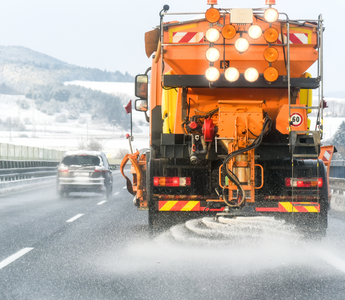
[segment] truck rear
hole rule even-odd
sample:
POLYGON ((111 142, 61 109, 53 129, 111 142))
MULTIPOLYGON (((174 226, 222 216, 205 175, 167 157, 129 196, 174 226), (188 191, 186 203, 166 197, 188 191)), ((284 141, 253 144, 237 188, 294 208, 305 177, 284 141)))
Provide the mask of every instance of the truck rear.
POLYGON ((327 227, 327 213, 329 208, 328 171, 334 147, 321 147, 323 131, 323 37, 324 28, 321 15, 313 20, 291 20, 287 14, 274 9, 275 1, 266 0, 266 7, 259 9, 217 8, 217 1, 207 0, 208 7, 204 14, 190 13, 191 20, 164 22, 164 16, 182 17, 185 13, 169 13, 169 6, 165 5, 160 13, 160 23, 157 28, 145 34, 146 55, 153 58, 151 68, 136 77, 135 88, 136 99, 135 108, 140 111, 149 111, 150 135, 150 149, 125 156, 120 169, 126 179, 129 192, 135 196, 135 205, 141 210, 148 210, 150 227, 173 220, 200 217, 208 215, 233 217, 247 215, 270 215, 290 221, 301 227, 324 235, 327 227), (123 169, 127 161, 131 162, 132 181, 125 176, 123 169), (314 69, 315 74, 311 75, 309 69, 314 69))

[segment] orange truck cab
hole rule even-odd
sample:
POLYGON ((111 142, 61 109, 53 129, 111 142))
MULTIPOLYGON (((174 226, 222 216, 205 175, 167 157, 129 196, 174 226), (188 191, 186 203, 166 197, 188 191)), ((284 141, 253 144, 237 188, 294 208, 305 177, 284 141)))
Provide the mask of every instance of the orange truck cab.
MULTIPOLYGON (((145 34, 146 55, 153 61, 146 73, 136 76, 135 93, 137 97, 135 108, 140 111, 149 111, 150 135, 150 150, 127 155, 122 162, 121 171, 128 160, 132 163, 132 181, 126 177, 129 191, 135 196, 135 203, 140 210, 148 210, 150 227, 176 218, 181 219, 209 215, 234 217, 240 215, 271 215, 291 221, 324 236, 327 226, 327 212, 329 208, 328 174, 322 156, 325 152, 321 146, 323 131, 323 21, 321 16, 313 20, 294 20, 274 7, 276 1, 266 0, 266 7, 261 9, 217 8, 217 1, 208 0, 208 6, 203 17, 190 12, 191 20, 164 22, 164 17, 168 15, 178 18, 186 13, 170 13, 166 4, 160 12, 160 23, 157 28, 145 34), (316 74, 311 75, 309 70, 312 65, 316 66, 316 74), (318 96, 313 99, 313 90, 318 90, 318 96)), ((334 149, 330 145, 326 153, 332 155, 334 149)))

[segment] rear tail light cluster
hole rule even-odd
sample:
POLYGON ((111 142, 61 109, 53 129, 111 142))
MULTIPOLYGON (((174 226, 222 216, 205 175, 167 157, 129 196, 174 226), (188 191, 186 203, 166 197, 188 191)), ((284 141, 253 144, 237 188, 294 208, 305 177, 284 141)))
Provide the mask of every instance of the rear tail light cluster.
POLYGON ((173 187, 190 186, 191 184, 191 178, 189 177, 154 177, 153 182, 155 187, 156 186, 162 186, 173 187))
POLYGON ((68 167, 64 166, 60 166, 58 169, 58 172, 68 172, 69 171, 68 167))
POLYGON ((103 167, 97 167, 96 165, 95 170, 95 172, 106 172, 106 169, 103 167))
POLYGON ((322 187, 323 185, 323 179, 321 178, 299 178, 292 180, 292 178, 286 178, 285 181, 285 186, 287 187, 291 187, 293 181, 293 187, 302 188, 318 187, 322 187))

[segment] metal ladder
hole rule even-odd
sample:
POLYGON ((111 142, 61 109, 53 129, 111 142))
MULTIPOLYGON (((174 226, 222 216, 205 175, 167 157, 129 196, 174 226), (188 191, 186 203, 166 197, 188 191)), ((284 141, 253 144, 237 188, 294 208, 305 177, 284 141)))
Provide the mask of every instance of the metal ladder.
MULTIPOLYGON (((292 106, 291 95, 290 59, 290 23, 287 18, 287 39, 286 39, 287 53, 288 94, 289 102, 289 144, 291 156, 291 166, 292 170, 291 187, 292 191, 291 200, 292 204, 298 201, 296 192, 294 188, 294 184, 297 180, 297 175, 295 171, 295 167, 294 163, 296 159, 317 159, 317 178, 319 178, 319 164, 320 146, 323 135, 323 29, 324 31, 323 24, 322 15, 319 15, 317 22, 318 24, 318 48, 317 73, 320 83, 318 90, 318 101, 317 105, 308 106, 308 102, 306 106, 292 106), (292 131, 291 110, 293 108, 316 111, 317 115, 315 123, 315 130, 301 131, 292 131), (310 150, 314 147, 313 151, 307 151, 307 153, 299 153, 299 147, 304 147, 304 149, 310 148, 310 150), (303 140, 306 143, 302 143, 303 140)), ((320 199, 319 186, 317 183, 317 201, 320 206, 320 199)), ((294 215, 294 211, 292 208, 292 219, 294 215)))

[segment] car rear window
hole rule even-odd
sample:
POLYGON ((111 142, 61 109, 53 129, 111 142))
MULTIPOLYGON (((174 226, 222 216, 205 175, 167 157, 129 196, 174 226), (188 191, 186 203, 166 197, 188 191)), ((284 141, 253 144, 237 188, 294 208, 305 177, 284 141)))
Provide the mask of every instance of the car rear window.
POLYGON ((72 156, 67 156, 63 158, 62 162, 63 164, 68 166, 73 165, 87 165, 96 166, 100 165, 100 159, 98 156, 86 155, 74 155, 72 156))

